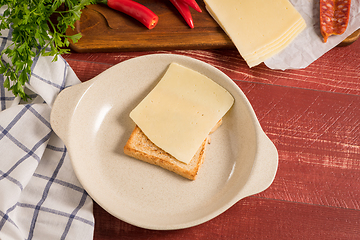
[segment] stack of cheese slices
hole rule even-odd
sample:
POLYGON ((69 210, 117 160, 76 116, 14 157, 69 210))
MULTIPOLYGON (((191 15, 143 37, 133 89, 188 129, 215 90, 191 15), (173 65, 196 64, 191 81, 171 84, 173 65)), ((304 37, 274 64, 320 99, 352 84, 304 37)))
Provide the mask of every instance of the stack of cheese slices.
POLYGON ((288 0, 204 0, 207 9, 209 13, 222 28, 230 38, 238 50, 241 55, 250 67, 256 66, 267 59, 278 53, 290 44, 296 36, 305 29, 306 25, 305 21, 288 0))
POLYGON ((131 111, 130 116, 136 125, 124 148, 125 154, 146 162, 156 165, 176 173, 193 181, 196 177, 199 169, 205 158, 205 150, 209 135, 221 124, 223 116, 225 115, 234 103, 234 99, 228 91, 204 75, 191 69, 175 63, 171 63, 164 75, 148 95, 131 111))

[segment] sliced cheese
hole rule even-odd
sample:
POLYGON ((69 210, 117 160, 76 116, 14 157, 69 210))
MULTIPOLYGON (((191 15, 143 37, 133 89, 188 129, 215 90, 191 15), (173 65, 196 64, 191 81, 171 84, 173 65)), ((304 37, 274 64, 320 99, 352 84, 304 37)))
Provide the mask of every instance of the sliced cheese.
POLYGON ((286 34, 283 38, 278 39, 277 43, 272 46, 271 49, 264 49, 257 51, 256 54, 251 55, 253 56, 245 57, 245 58, 249 66, 255 66, 278 53, 294 40, 297 35, 298 34, 293 34, 298 31, 302 31, 303 29, 303 25, 300 25, 288 32, 286 34))
POLYGON ((231 107, 234 101, 232 95, 225 89, 212 80, 196 71, 180 65, 176 63, 171 63, 168 68, 165 74, 159 82, 154 88, 130 113, 131 118, 151 141, 160 148, 167 152, 180 161, 188 164, 199 148, 200 146, 216 123, 220 120, 231 107))
POLYGON ((210 14, 218 23, 233 42, 241 55, 250 67, 257 65, 284 49, 301 31, 305 29, 306 24, 303 18, 291 4, 288 0, 274 0, 270 1, 266 0, 204 0, 207 9, 210 14))

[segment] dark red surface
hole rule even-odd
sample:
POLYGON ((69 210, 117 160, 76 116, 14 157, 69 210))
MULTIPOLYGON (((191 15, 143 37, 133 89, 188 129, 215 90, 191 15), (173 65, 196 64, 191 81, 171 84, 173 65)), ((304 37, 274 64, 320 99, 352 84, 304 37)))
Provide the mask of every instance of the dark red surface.
POLYGON ((250 69, 235 50, 208 50, 108 53, 76 53, 64 56, 82 81, 88 80, 115 64, 137 56, 153 53, 171 53, 182 54, 202 60, 218 68, 231 77, 247 96, 255 111, 264 130, 277 147, 279 154, 279 168, 273 184, 265 191, 240 201, 224 213, 208 222, 188 229, 169 231, 155 231, 138 228, 113 217, 94 203, 95 227, 94 240, 127 239, 360 239, 360 40, 349 46, 334 48, 305 69, 280 71, 268 69, 264 64, 250 69))

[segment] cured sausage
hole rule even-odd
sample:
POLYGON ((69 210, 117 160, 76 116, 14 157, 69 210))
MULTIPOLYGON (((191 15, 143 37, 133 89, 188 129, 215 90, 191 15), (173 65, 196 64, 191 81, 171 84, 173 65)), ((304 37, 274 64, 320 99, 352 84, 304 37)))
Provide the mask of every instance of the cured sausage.
POLYGON ((320 0, 320 30, 324 40, 324 42, 327 42, 328 37, 332 35, 339 35, 345 32, 349 21, 349 16, 350 10, 351 0, 320 0))

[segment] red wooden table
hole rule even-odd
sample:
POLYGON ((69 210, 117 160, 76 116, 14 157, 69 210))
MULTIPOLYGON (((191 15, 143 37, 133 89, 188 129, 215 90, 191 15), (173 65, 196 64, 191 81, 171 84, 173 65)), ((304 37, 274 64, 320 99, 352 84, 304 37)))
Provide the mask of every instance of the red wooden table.
POLYGON ((157 231, 138 228, 113 217, 94 203, 95 227, 94 239, 99 240, 122 239, 267 239, 360 239, 360 39, 348 47, 335 47, 304 70, 272 70, 263 65, 249 69, 236 50, 208 50, 105 53, 74 53, 64 56, 81 80, 88 80, 115 64, 137 56, 153 53, 174 53, 189 56, 206 62, 218 68, 228 75, 245 93, 252 105, 264 130, 277 147, 279 154, 279 168, 273 184, 264 192, 243 199, 221 215, 203 224, 188 229, 169 231, 157 231))

